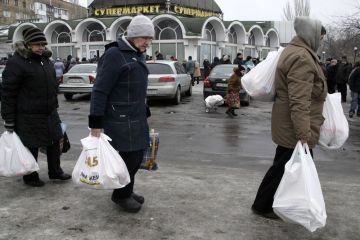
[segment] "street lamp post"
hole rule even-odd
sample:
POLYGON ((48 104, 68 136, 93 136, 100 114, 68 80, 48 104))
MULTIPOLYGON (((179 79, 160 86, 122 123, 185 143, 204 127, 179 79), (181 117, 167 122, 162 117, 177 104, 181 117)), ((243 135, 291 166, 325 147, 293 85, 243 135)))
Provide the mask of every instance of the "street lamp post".
POLYGON ((355 65, 356 57, 358 49, 357 47, 354 47, 353 51, 354 49, 354 63, 355 65))
POLYGON ((325 64, 325 53, 327 52, 323 51, 322 54, 322 60, 325 64))

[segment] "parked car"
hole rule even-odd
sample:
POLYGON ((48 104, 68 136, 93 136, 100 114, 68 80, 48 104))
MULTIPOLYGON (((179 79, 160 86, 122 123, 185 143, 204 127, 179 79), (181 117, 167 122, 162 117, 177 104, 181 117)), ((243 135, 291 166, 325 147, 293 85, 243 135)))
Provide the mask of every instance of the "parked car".
POLYGON ((63 76, 60 81, 59 89, 59 93, 64 93, 65 99, 67 100, 71 100, 74 94, 83 93, 91 93, 94 84, 96 80, 96 72, 97 64, 79 64, 75 65, 65 74, 63 76))
POLYGON ((178 61, 164 60, 156 60, 154 61, 148 61, 147 66, 150 72, 148 78, 147 97, 148 99, 161 98, 172 99, 175 104, 179 104, 183 95, 191 96, 192 92, 191 77, 186 72, 182 65, 178 61))
POLYGON ((4 71, 5 67, 5 65, 0 65, 0 100, 1 102, 2 88, 2 72, 4 71))
MULTIPOLYGON (((203 85, 203 96, 205 100, 207 96, 214 95, 220 95, 224 98, 226 97, 228 82, 229 79, 233 73, 233 68, 238 66, 239 65, 231 64, 219 64, 214 67, 211 71, 208 77, 204 80, 203 85)), ((246 92, 245 90, 241 89, 240 92, 240 102, 242 106, 248 106, 250 102, 250 97, 246 92)))

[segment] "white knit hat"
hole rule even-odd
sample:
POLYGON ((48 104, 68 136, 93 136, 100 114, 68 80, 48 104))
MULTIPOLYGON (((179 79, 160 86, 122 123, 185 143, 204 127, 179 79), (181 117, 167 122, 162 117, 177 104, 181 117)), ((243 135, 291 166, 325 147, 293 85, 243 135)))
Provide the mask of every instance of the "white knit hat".
POLYGON ((147 17, 143 15, 138 15, 133 18, 128 26, 127 31, 127 37, 154 37, 154 26, 151 20, 147 17))

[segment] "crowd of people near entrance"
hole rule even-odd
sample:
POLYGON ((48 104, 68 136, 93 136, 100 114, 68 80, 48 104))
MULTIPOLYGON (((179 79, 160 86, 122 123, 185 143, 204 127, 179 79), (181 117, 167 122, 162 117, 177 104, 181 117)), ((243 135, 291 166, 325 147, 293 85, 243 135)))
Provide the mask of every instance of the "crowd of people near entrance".
POLYGON ((354 66, 348 61, 347 56, 343 56, 339 59, 333 58, 327 58, 326 61, 322 65, 323 71, 327 81, 328 91, 329 94, 335 93, 336 91, 341 93, 341 99, 343 103, 347 102, 348 85, 350 90, 351 96, 351 101, 350 106, 349 117, 352 118, 355 114, 360 118, 360 110, 357 108, 360 104, 360 100, 359 96, 360 90, 360 71, 359 66, 360 62, 355 62, 354 66))

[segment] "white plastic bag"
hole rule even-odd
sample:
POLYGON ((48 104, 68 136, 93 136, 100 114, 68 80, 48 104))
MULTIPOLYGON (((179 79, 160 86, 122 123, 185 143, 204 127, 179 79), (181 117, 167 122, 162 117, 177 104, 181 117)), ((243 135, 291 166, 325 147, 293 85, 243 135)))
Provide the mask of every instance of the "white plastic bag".
POLYGON ((253 68, 241 78, 242 86, 249 95, 253 97, 261 96, 266 95, 274 95, 275 92, 274 89, 275 74, 278 61, 282 52, 285 48, 281 47, 277 51, 273 51, 269 52, 265 60, 262 61, 253 68))
POLYGON ((323 124, 320 129, 320 133, 319 144, 324 147, 328 149, 338 149, 344 144, 348 137, 349 133, 349 127, 348 122, 344 114, 343 109, 341 103, 341 93, 334 93, 332 94, 327 94, 326 100, 324 104, 323 111, 323 116, 325 119, 323 124))
POLYGON ((224 104, 224 100, 222 96, 220 95, 212 95, 208 96, 205 100, 205 104, 207 108, 211 108, 215 106, 218 106, 224 104))
POLYGON ((130 181, 130 177, 126 166, 123 160, 119 154, 110 144, 111 138, 104 134, 102 132, 99 138, 91 136, 81 139, 83 149, 80 155, 72 173, 72 178, 74 183, 94 189, 115 189, 125 187, 130 181))
POLYGON ((273 208, 274 212, 286 222, 297 223, 303 226, 307 229, 312 232, 321 227, 325 227, 327 215, 321 187, 315 165, 311 156, 309 148, 307 144, 302 145, 299 140, 290 159, 285 166, 285 171, 274 197, 273 208))
POLYGON ((28 174, 35 171, 39 170, 38 164, 33 156, 29 150, 22 143, 18 135, 14 132, 11 133, 6 131, 0 136, 0 176, 10 177, 15 176, 20 176, 28 174))

